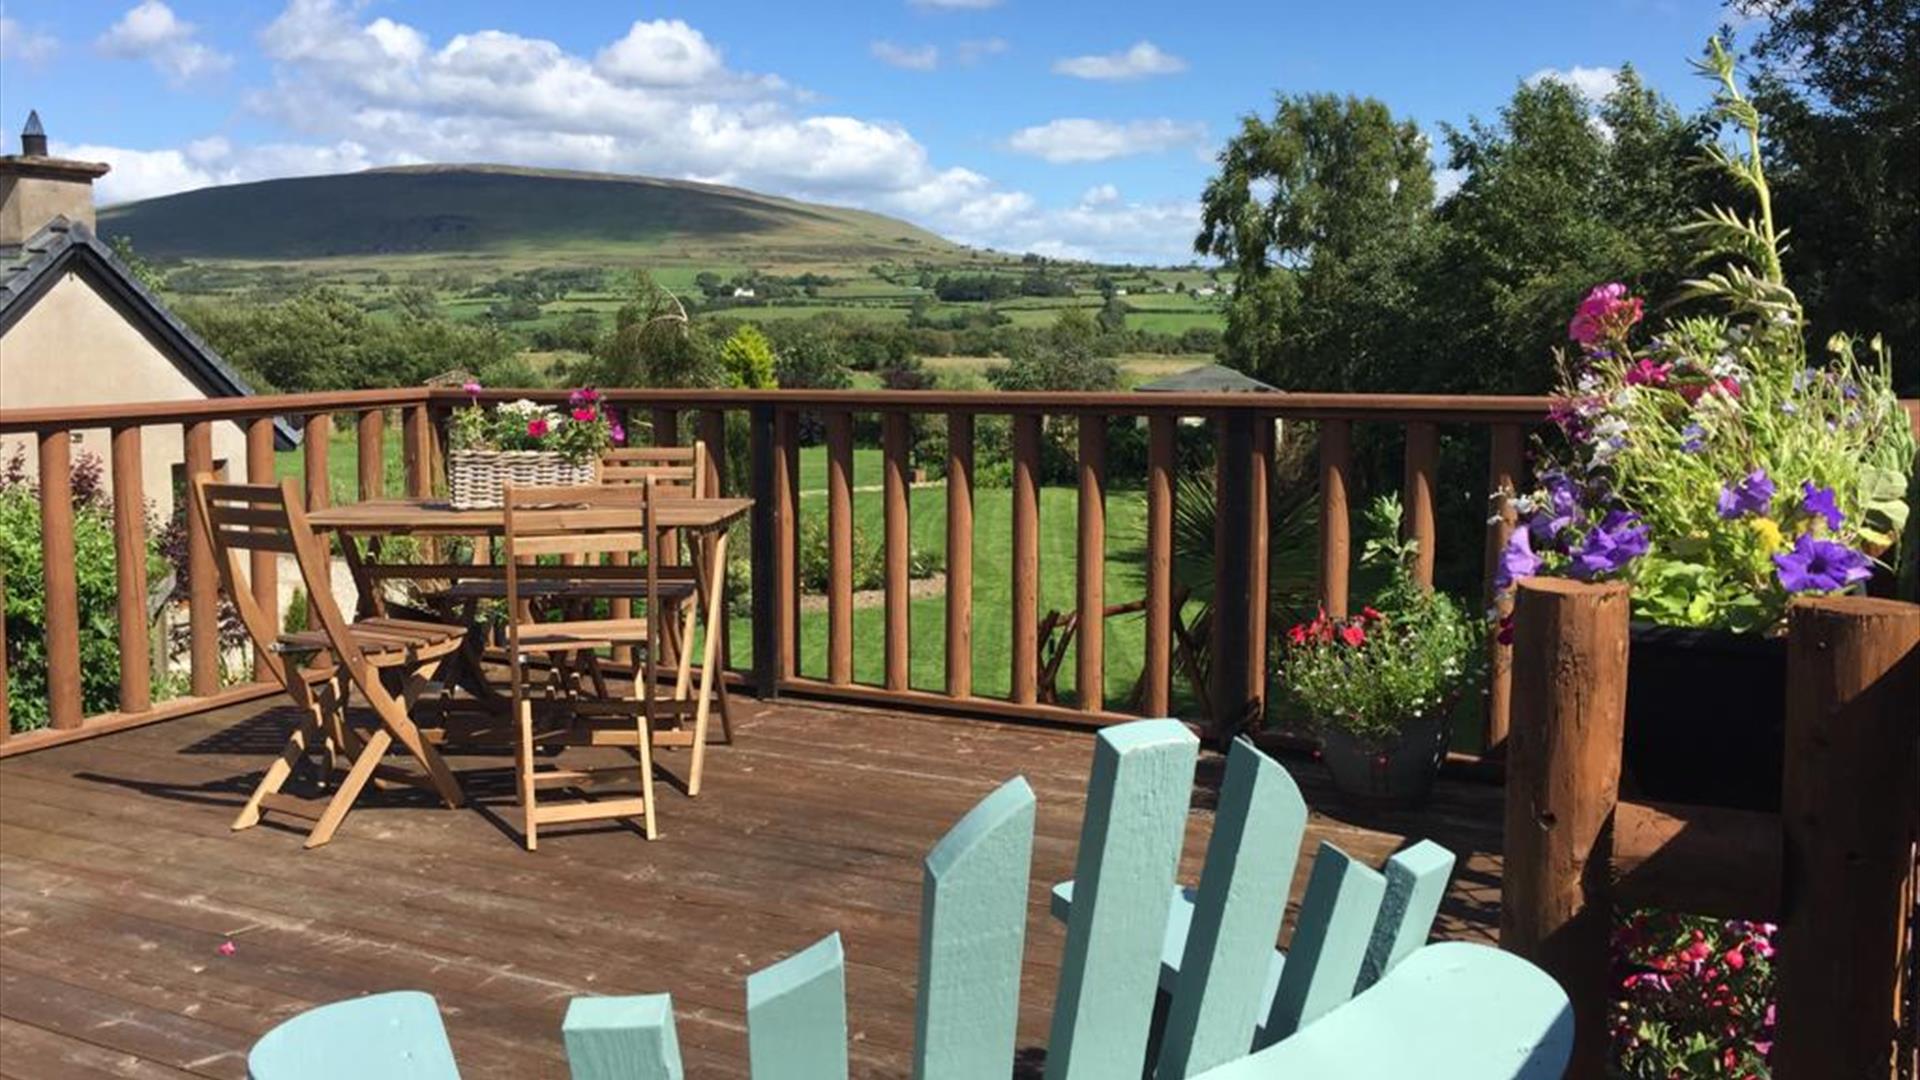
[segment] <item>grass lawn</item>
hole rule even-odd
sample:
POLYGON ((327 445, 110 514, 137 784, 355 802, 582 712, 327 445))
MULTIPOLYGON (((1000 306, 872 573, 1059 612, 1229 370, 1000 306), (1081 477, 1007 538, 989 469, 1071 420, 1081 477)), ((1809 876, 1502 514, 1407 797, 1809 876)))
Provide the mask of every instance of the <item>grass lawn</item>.
MULTIPOLYGON (((333 430, 328 459, 329 486, 334 504, 358 500, 358 438, 355 428, 333 430)), ((385 465, 385 493, 390 496, 404 495, 406 482, 402 443, 395 418, 389 417, 384 447, 385 465)), ((290 451, 276 453, 275 474, 277 479, 290 477, 298 481, 304 477, 304 446, 290 451)))

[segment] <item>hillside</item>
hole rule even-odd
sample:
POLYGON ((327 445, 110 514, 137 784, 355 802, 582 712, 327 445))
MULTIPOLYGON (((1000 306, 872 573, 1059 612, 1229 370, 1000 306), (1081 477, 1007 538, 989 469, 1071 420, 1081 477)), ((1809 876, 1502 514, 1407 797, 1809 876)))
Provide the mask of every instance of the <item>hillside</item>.
POLYGON ((282 179, 201 189, 107 208, 98 215, 103 234, 129 236, 142 255, 156 259, 279 261, 492 254, 559 262, 613 256, 729 261, 739 259, 796 261, 946 258, 963 250, 929 231, 883 215, 785 199, 717 185, 642 177, 487 165, 436 165, 377 169, 351 174, 282 179))

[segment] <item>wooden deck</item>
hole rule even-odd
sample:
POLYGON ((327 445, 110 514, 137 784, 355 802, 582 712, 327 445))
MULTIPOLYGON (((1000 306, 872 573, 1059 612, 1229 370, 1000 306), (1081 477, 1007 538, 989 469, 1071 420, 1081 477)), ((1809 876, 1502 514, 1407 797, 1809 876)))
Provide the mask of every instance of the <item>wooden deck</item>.
MULTIPOLYGON (((416 987, 437 995, 467 1077, 565 1077, 559 1022, 574 995, 671 991, 689 1076, 745 1076, 744 976, 837 928, 845 937, 854 1075, 900 1077, 910 1072, 921 856, 974 801, 1011 775, 1026 774, 1040 799, 1018 1070, 1037 1075, 1063 934, 1046 914, 1046 887, 1071 874, 1091 748, 1086 733, 742 699, 737 745, 710 754, 706 786, 698 801, 664 790, 658 842, 608 824, 544 832, 538 854, 524 853, 506 822, 513 815, 505 759, 455 758, 478 798, 461 812, 383 796, 355 811, 330 847, 303 852, 298 833, 269 825, 233 835, 226 824, 258 771, 280 744, 289 717, 271 704, 239 706, 0 762, 0 1076, 242 1077, 249 1044, 277 1021, 313 1005, 371 991, 416 987)), ((1325 789, 1315 765, 1289 760, 1316 811, 1307 841, 1330 840, 1376 864, 1412 834, 1447 843, 1462 859, 1441 923, 1443 936, 1491 939, 1498 922, 1500 789, 1447 783, 1431 806, 1417 813, 1350 813, 1325 789)), ((1203 755, 1183 874, 1197 877, 1220 758, 1203 755)))

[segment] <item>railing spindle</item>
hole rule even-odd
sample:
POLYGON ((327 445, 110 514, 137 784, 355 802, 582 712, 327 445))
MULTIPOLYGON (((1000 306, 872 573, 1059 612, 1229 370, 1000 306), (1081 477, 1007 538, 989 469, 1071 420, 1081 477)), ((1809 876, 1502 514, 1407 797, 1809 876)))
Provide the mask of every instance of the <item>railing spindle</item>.
POLYGON ((719 409, 700 410, 698 421, 698 439, 705 444, 707 465, 706 490, 712 496, 725 495, 725 465, 727 458, 727 444, 725 414, 719 409))
MULTIPOLYGON (((1484 753, 1503 753, 1510 726, 1512 677, 1512 646, 1501 642, 1498 633, 1489 636, 1488 702, 1484 736, 1484 753)), ((1485 589, 1487 602, 1497 608, 1497 615, 1503 618, 1511 613, 1512 598, 1498 596, 1494 587, 1499 558, 1510 537, 1516 521, 1516 513, 1509 499, 1496 493, 1487 531, 1485 561, 1485 589)), ((1488 490, 1497 493, 1517 487, 1523 465, 1522 456, 1523 432, 1518 425, 1503 424, 1492 427, 1488 490)))
POLYGON ((1143 711, 1151 717, 1169 716, 1172 673, 1172 624, 1175 617, 1172 574, 1172 536, 1175 494, 1176 416, 1157 413, 1150 416, 1147 488, 1146 558, 1146 612, 1143 711))
POLYGON ((306 417, 303 430, 304 486, 307 509, 311 512, 331 505, 331 484, 329 468, 329 455, 333 424, 332 414, 326 413, 314 413, 306 417))
POLYGON ((829 680, 837 686, 852 682, 853 611, 852 588, 853 565, 852 446, 852 414, 844 410, 836 410, 827 414, 829 513, 828 522, 829 548, 829 629, 828 656, 829 680))
POLYGON ((975 427, 973 413, 957 412, 948 413, 947 508, 946 561, 948 574, 946 592, 945 685, 948 696, 962 699, 972 695, 972 638, 973 526, 974 504, 973 481, 975 427))
POLYGON ((383 499, 385 495, 384 468, 384 411, 374 408, 361 413, 358 419, 358 491, 360 501, 383 499))
POLYGON ((774 639, 776 662, 774 670, 778 680, 795 678, 798 670, 800 585, 797 563, 799 536, 799 483, 797 414, 789 410, 778 410, 774 416, 774 440, 772 497, 776 500, 774 558, 776 631, 774 639))
POLYGON ((61 729, 79 727, 83 719, 79 642, 79 623, 71 482, 71 433, 66 429, 42 432, 38 444, 47 675, 50 726, 61 729))
POLYGON ((678 411, 668 407, 654 407, 651 411, 652 445, 658 447, 670 447, 678 445, 678 411))
MULTIPOLYGON (((189 497, 187 502, 188 554, 190 689, 195 696, 210 696, 219 689, 218 582, 207 524, 196 502, 189 497)), ((190 484, 195 476, 213 473, 212 421, 203 420, 187 424, 185 431, 185 469, 190 484)))
POLYGON ((1324 419, 1319 426, 1320 496, 1319 516, 1320 554, 1319 576, 1321 604, 1330 617, 1345 618, 1348 606, 1350 551, 1350 525, 1348 501, 1351 451, 1351 422, 1343 419, 1324 419))
POLYGON ((1418 544, 1414 564, 1415 579, 1424 587, 1432 589, 1435 562, 1436 534, 1434 492, 1434 481, 1438 455, 1438 438, 1436 425, 1426 422, 1411 422, 1406 427, 1404 474, 1407 536, 1418 544))
POLYGON ((910 487, 909 464, 911 436, 910 417, 902 411, 889 411, 882 415, 884 476, 884 522, 885 684, 888 690, 908 690, 910 681, 910 487))
POLYGON ((1038 657, 1039 502, 1038 485, 1042 417, 1036 413, 1019 413, 1013 417, 1013 444, 1011 630, 1011 698, 1017 704, 1032 704, 1037 701, 1038 657))
POLYGON ((1267 686, 1268 656, 1268 624, 1271 604, 1269 566, 1271 555, 1269 485, 1275 451, 1275 430, 1273 418, 1255 417, 1251 420, 1253 438, 1249 497, 1252 527, 1250 553, 1252 560, 1249 570, 1249 624, 1248 693, 1257 708, 1264 709, 1267 686))
POLYGON ((1254 554, 1248 542, 1254 537, 1252 488, 1254 447, 1252 415, 1242 411, 1216 415, 1216 515, 1214 542, 1214 603, 1210 694, 1213 704, 1213 733, 1219 740, 1233 737, 1250 718, 1251 611, 1256 604, 1250 594, 1254 554))
POLYGON ((111 440, 118 635, 120 667, 119 708, 122 713, 141 713, 151 708, 151 679, 148 613, 147 553, 141 428, 135 424, 112 428, 111 440))
POLYGON ((404 412, 403 455, 408 497, 423 499, 432 495, 432 469, 433 441, 431 419, 428 407, 424 404, 407 407, 404 412))
POLYGON ((1079 482, 1078 501, 1077 632, 1076 675, 1079 705, 1083 710, 1098 711, 1104 708, 1104 630, 1105 496, 1108 435, 1106 414, 1089 412, 1080 414, 1078 432, 1079 482))
MULTIPOLYGON (((273 551, 255 550, 250 553, 249 574, 251 589, 255 603, 266 616, 269 624, 277 630, 280 625, 278 574, 278 555, 273 551)), ((256 417, 246 427, 247 479, 252 484, 274 484, 274 420, 270 417, 256 417)), ((266 656, 256 652, 254 663, 254 678, 258 681, 268 681, 274 678, 266 656)))

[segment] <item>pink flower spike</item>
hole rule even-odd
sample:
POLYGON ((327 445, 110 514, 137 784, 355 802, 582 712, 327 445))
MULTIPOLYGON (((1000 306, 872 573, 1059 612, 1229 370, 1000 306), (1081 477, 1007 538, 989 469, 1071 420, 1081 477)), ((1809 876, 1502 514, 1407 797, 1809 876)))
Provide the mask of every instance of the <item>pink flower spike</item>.
POLYGON ((465 383, 462 388, 465 393, 472 397, 476 397, 482 390, 482 384, 476 380, 472 380, 465 383))
POLYGON ((217 951, 221 956, 226 957, 232 956, 236 953, 237 948, 234 942, 230 940, 225 940, 218 946, 217 951))

